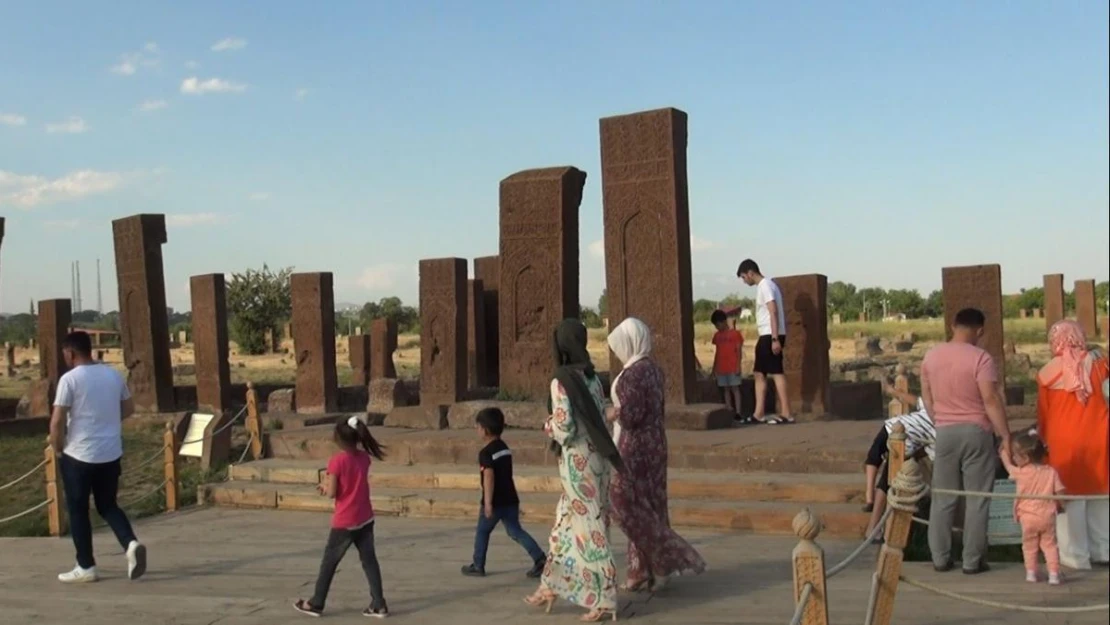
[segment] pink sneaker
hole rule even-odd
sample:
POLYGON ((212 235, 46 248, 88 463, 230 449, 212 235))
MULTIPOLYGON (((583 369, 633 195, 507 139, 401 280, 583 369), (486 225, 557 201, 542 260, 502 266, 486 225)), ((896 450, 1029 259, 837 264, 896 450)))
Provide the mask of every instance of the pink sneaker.
POLYGON ((1049 585, 1059 585, 1062 583, 1062 579, 1060 573, 1056 572, 1050 572, 1048 582, 1049 585))
POLYGON ((1026 582, 1033 583, 1038 582, 1038 576, 1036 570, 1027 570, 1026 575, 1026 582))

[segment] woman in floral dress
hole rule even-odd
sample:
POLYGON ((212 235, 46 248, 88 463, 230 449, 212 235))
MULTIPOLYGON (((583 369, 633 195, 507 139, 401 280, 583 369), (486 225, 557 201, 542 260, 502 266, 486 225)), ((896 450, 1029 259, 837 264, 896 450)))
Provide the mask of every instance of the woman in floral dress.
POLYGON ((611 393, 613 406, 608 416, 614 423, 615 439, 626 469, 613 478, 610 489, 613 519, 629 539, 627 580, 622 588, 634 591, 661 589, 671 575, 703 573, 707 565, 697 551, 670 528, 667 497, 667 442, 664 424, 664 379, 662 370, 648 358, 651 350, 651 331, 640 319, 628 318, 609 335, 608 344, 623 364, 622 371, 613 382, 611 393))
POLYGON ((603 415, 603 389, 591 363, 587 348, 587 331, 578 319, 567 319, 560 324, 555 333, 555 353, 557 369, 551 384, 550 414, 544 428, 559 451, 559 465, 563 491, 557 508, 555 524, 550 537, 547 564, 537 591, 524 600, 530 605, 549 609, 558 596, 590 611, 581 618, 587 623, 616 618, 617 600, 616 568, 609 542, 608 501, 611 468, 621 469, 621 459, 607 430, 603 415))

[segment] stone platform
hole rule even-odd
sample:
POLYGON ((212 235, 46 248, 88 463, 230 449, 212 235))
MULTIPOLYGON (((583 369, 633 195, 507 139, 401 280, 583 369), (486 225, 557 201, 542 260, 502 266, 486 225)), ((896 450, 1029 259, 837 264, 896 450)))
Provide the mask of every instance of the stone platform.
MULTIPOLYGON (((126 582, 124 558, 108 532, 96 532, 95 541, 102 582, 75 587, 60 587, 54 576, 72 565, 72 544, 67 540, 43 538, 0 539, 0 600, 4 623, 111 625, 129 622, 157 625, 292 625, 311 621, 289 607, 295 599, 310 594, 330 522, 326 514, 215 509, 197 509, 140 521, 135 530, 149 547, 150 571, 138 582, 126 582)), ((536 586, 522 575, 527 563, 523 552, 500 531, 492 536, 487 579, 461 578, 457 569, 469 560, 474 531, 471 523, 384 518, 377 522, 376 543, 389 605, 398 622, 417 624, 574 623, 581 611, 562 602, 550 616, 527 608, 520 599, 536 586)), ((710 571, 695 579, 677 579, 660 595, 620 595, 620 619, 647 625, 783 625, 793 613, 790 555, 797 539, 690 530, 683 533, 706 557, 710 571)), ((935 574, 927 564, 909 563, 905 573, 949 589, 993 600, 1044 606, 1069 606, 1106 603, 1106 570, 1070 574, 1067 585, 1058 587, 1024 584, 1020 565, 998 565, 993 572, 970 579, 958 574, 935 574)), ((893 620, 900 625, 935 623, 974 623, 978 625, 1094 625, 1106 622, 1106 614, 1044 615, 1002 611, 954 602, 908 587, 900 587, 893 620)), ((831 619, 838 624, 863 622, 874 553, 865 554, 828 585, 831 619)), ((325 617, 330 622, 358 622, 368 600, 365 582, 353 550, 339 567, 325 617)), ((830 566, 851 551, 857 543, 820 538, 830 566)), ((623 581, 624 541, 619 531, 612 532, 623 581)), ((541 542, 549 528, 539 523, 525 526, 541 542)))

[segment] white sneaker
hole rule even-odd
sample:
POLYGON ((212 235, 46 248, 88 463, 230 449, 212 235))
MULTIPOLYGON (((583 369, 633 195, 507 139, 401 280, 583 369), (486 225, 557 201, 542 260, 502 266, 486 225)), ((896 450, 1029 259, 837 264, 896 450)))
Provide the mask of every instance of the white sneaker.
POLYGON ((1049 573, 1048 584, 1051 585, 1061 585, 1061 577, 1059 573, 1049 573))
POLYGON ((1037 572, 1029 569, 1026 573, 1026 582, 1032 583, 1036 583, 1038 580, 1037 572))
POLYGON ((130 580, 135 580, 139 578, 146 572, 147 564, 147 558, 146 547, 137 541, 132 540, 129 545, 126 552, 126 556, 128 564, 128 576, 130 580))
POLYGON ((65 584, 88 583, 99 581, 95 566, 86 569, 76 565, 73 570, 58 575, 58 581, 65 584))

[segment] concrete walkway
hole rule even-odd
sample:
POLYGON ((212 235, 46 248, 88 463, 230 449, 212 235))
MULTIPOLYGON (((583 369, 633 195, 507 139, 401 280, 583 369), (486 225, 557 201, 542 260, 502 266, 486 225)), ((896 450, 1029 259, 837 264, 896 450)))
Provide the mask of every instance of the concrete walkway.
MULTIPOLYGON (((290 609, 291 600, 311 593, 330 518, 320 513, 201 509, 139 522, 137 531, 150 548, 150 572, 138 583, 125 580, 125 562, 111 536, 100 532, 96 537, 102 582, 68 588, 57 583, 54 576, 72 563, 72 544, 66 539, 0 539, 0 621, 13 624, 38 623, 210 625, 278 625, 312 621, 290 609)), ((494 535, 490 553, 490 577, 478 580, 460 577, 457 570, 470 559, 472 527, 464 523, 381 518, 376 537, 389 603, 396 621, 416 624, 485 625, 492 623, 575 623, 580 610, 562 603, 549 618, 522 605, 521 598, 536 585, 523 577, 527 557, 501 532, 494 535)), ((733 533, 687 532, 709 562, 711 570, 701 577, 680 579, 655 598, 623 596, 621 618, 644 624, 786 624, 792 612, 790 553, 795 540, 733 533)), ((994 572, 972 578, 956 573, 937 575, 928 565, 908 564, 907 574, 979 597, 1033 605, 1083 605, 1107 602, 1107 572, 1072 573, 1068 584, 1057 588, 1025 584, 1020 565, 999 565, 994 572)), ((896 624, 1106 624, 1106 612, 1071 616, 1005 612, 957 603, 902 585, 897 602, 896 624)), ((862 623, 874 552, 830 582, 830 610, 833 623, 862 623)), ((325 622, 366 622, 358 615, 368 602, 364 580, 353 549, 336 577, 325 622)), ((850 541, 823 541, 831 566, 852 549, 850 541)), ((547 527, 529 527, 542 544, 547 527)))

